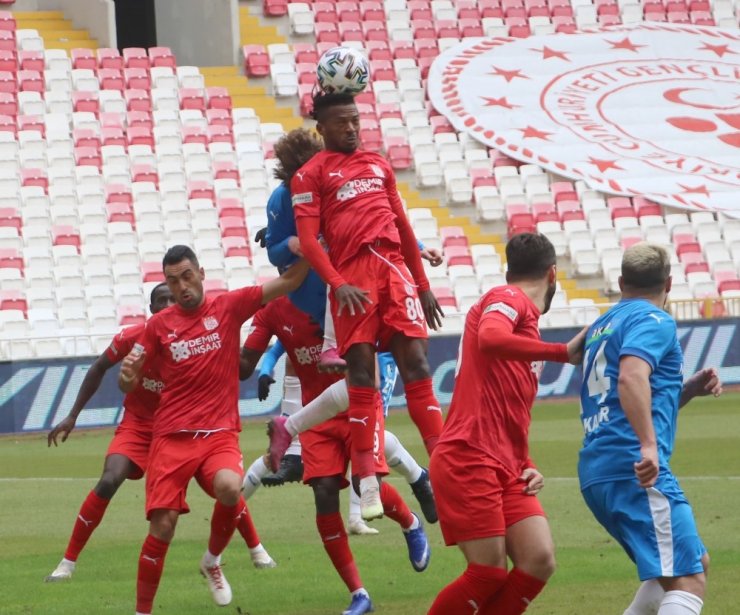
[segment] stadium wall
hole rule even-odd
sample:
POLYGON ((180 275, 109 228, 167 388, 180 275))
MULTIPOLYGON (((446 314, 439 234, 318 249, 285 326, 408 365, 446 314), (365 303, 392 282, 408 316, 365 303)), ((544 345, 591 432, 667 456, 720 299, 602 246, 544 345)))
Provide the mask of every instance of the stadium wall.
POLYGON ((215 66, 239 64, 240 23, 237 0, 155 0, 155 8, 157 39, 159 45, 171 47, 177 58, 178 65, 215 66))
MULTIPOLYGON (((47 430, 67 415, 86 372, 92 362, 92 358, 78 358, 0 363, 0 433, 21 433, 47 430)), ((724 319, 713 321, 682 322, 678 328, 679 339, 684 351, 684 372, 690 374, 704 367, 718 367, 725 385, 740 385, 740 319, 724 319)), ((116 382, 118 368, 113 368, 107 373, 99 390, 79 417, 78 427, 112 426, 120 420, 122 397, 116 382)), ((459 343, 458 336, 440 336, 430 339, 429 358, 433 373, 434 386, 441 403, 445 406, 450 402, 459 343)), ((580 382, 579 369, 574 366, 548 363, 541 375, 539 399, 551 399, 576 396, 580 382)), ((243 418, 274 413, 278 410, 282 391, 284 362, 282 358, 275 373, 276 382, 271 388, 270 396, 264 403, 256 400, 256 377, 241 383, 239 409, 243 418)), ((542 337, 549 341, 568 341, 579 329, 545 329, 542 337)), ((392 406, 404 406, 401 382, 398 382, 392 406)))

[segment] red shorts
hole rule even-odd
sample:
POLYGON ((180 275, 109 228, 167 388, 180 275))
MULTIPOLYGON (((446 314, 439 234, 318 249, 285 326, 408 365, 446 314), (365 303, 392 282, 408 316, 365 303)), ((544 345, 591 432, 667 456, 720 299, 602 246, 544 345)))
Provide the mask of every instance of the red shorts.
POLYGON ((194 477, 209 495, 213 495, 213 478, 219 470, 227 469, 243 476, 243 459, 239 444, 238 433, 233 431, 221 431, 209 434, 186 432, 171 434, 155 438, 152 443, 149 468, 146 483, 146 511, 148 519, 154 509, 167 509, 176 510, 183 514, 190 512, 186 500, 186 493, 189 482, 194 477))
MULTIPOLYGON (((349 482, 346 478, 348 466, 350 462, 351 440, 351 435, 347 412, 343 412, 312 429, 302 432, 299 436, 301 444, 301 454, 304 466, 303 482, 309 484, 312 479, 336 476, 341 476, 342 488, 348 486, 349 482)), ((384 452, 384 418, 382 412, 382 404, 378 404, 378 414, 373 448, 376 474, 384 475, 388 474, 388 467, 386 463, 384 452)))
POLYGON ((107 450, 106 457, 115 454, 124 455, 136 466, 127 477, 133 481, 142 478, 147 468, 152 437, 152 419, 144 419, 133 413, 125 412, 123 420, 117 428, 107 450))
POLYGON ((443 443, 437 445, 431 457, 429 469, 443 538, 448 546, 467 541, 505 535, 508 527, 530 516, 546 516, 537 497, 522 492, 525 485, 495 461, 461 444, 443 443))
POLYGON ((357 313, 352 317, 345 308, 341 316, 337 316, 337 302, 330 292, 332 314, 335 327, 339 355, 344 355, 351 346, 358 343, 378 344, 379 351, 386 350, 393 335, 400 333, 408 337, 426 339, 428 336, 424 313, 420 303, 416 286, 402 256, 396 247, 385 245, 370 245, 362 248, 358 254, 340 268, 339 272, 349 284, 369 291, 367 296, 373 302, 365 305, 366 314, 357 313))

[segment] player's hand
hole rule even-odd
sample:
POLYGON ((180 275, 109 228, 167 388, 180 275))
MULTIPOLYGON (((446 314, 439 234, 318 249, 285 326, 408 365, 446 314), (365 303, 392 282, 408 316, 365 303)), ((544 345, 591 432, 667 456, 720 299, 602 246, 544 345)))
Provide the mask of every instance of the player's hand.
POLYGON ((47 443, 49 448, 52 443, 56 446, 58 446, 57 438, 61 435, 61 442, 64 443, 74 428, 76 423, 76 419, 70 416, 68 416, 64 419, 50 431, 47 437, 47 443))
POLYGON ((291 236, 288 240, 288 247, 291 253, 299 257, 303 257, 304 255, 301 249, 300 241, 297 236, 291 236))
POLYGON ((526 495, 536 495, 544 486, 544 476, 535 468, 526 468, 518 479, 526 484, 521 491, 526 495))
POLYGON ((334 291, 336 299, 338 303, 337 315, 341 316, 345 308, 352 317, 359 313, 366 314, 365 303, 372 304, 372 300, 368 296, 370 290, 363 290, 349 284, 344 284, 334 291))
POLYGON ((436 267, 442 264, 443 260, 442 252, 436 248, 425 248, 420 254, 422 259, 426 260, 430 263, 432 267, 436 267))
POLYGON ((122 361, 120 376, 121 380, 125 383, 131 383, 137 378, 146 359, 146 352, 133 349, 122 361))
POLYGON ((431 290, 427 290, 419 292, 419 299, 422 306, 426 321, 429 327, 436 331, 442 326, 442 318, 444 317, 444 313, 436 298, 431 290))
POLYGON ((266 237, 267 229, 266 227, 259 230, 255 235, 254 241, 260 245, 260 247, 265 248, 266 246, 266 237))
POLYGON ((648 488, 654 486, 658 476, 659 470, 659 463, 657 445, 641 446, 641 453, 642 459, 634 464, 635 474, 642 488, 648 488))
POLYGON ((568 360, 569 363, 575 365, 580 365, 583 360, 584 351, 586 334, 589 326, 586 326, 568 342, 567 346, 568 360))
POLYGON ((270 386, 276 381, 270 376, 265 374, 258 377, 258 401, 264 401, 269 396, 270 386))
POLYGON ((716 368, 706 368, 697 372, 688 379, 684 387, 690 397, 713 395, 715 397, 719 397, 723 391, 722 383, 716 368))

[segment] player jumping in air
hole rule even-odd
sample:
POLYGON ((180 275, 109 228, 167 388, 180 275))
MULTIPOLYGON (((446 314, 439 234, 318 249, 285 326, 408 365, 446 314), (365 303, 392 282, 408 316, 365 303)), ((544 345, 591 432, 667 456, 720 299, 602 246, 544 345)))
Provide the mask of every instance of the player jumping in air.
POLYGON ((186 491, 191 478, 195 477, 205 492, 217 500, 212 517, 209 543, 200 565, 216 603, 222 606, 231 603, 232 591, 221 570, 220 557, 246 507, 241 494, 243 463, 238 437, 241 426, 238 410, 239 335, 242 324, 268 302, 297 288, 307 273, 308 264, 300 260, 282 276, 263 285, 234 290, 211 299, 205 296, 203 286, 205 274, 192 250, 186 246, 174 246, 167 251, 163 260, 165 280, 176 301, 175 307, 152 316, 131 353, 124 358, 118 382, 125 393, 135 389, 143 376, 141 370, 147 360, 156 363, 165 386, 155 418, 146 487, 146 513, 151 525, 139 559, 136 608, 137 615, 150 615, 169 546, 180 514, 187 513, 186 491))
POLYGON ((536 495, 542 479, 529 456, 528 437, 532 407, 538 388, 538 379, 544 360, 580 363, 585 329, 566 344, 545 343, 540 339, 538 324, 540 315, 548 311, 556 289, 556 256, 553 246, 544 235, 525 233, 513 236, 506 245, 507 285, 491 289, 470 309, 465 322, 451 404, 444 430, 431 458, 430 471, 443 537, 447 545, 458 545, 467 561, 466 572, 439 593, 428 614, 433 615, 517 615, 523 613, 555 570, 554 547, 547 521, 536 495), (515 567, 507 573, 507 555, 515 567))
MULTIPOLYGON (((345 477, 348 468, 350 441, 348 416, 345 412, 300 435, 304 465, 304 482, 313 487, 317 514, 316 524, 328 555, 352 595, 350 606, 344 611, 344 615, 359 615, 372 611, 372 603, 362 583, 350 549, 339 508, 339 491, 348 485, 345 477)), ((285 348, 301 382, 304 404, 308 403, 333 384, 343 380, 343 376, 329 373, 322 374, 317 371, 323 340, 321 329, 308 315, 297 308, 285 297, 273 302, 257 313, 252 323, 252 329, 244 345, 241 358, 240 376, 243 380, 251 375, 273 336, 277 336, 285 348)), ((430 556, 429 545, 421 522, 409 509, 397 491, 388 482, 382 482, 381 499, 385 514, 401 526, 413 568, 420 572, 427 568, 430 556)), ((373 454, 375 470, 378 474, 388 474, 384 453, 382 412, 379 401, 375 411, 379 414, 373 454)))
POLYGON ((587 334, 581 393, 581 415, 585 436, 578 467, 582 495, 595 517, 623 548, 635 564, 642 584, 624 615, 699 615, 702 609, 709 555, 699 536, 691 507, 669 465, 675 439, 679 409, 696 396, 721 395, 722 387, 715 369, 702 369, 684 383, 682 351, 678 341, 675 321, 664 309, 672 281, 670 257, 664 248, 639 242, 624 252, 619 283, 623 299, 594 322, 587 334))
MULTIPOLYGON (((63 558, 53 572, 45 578, 47 582, 69 579, 74 573, 77 560, 92 534, 100 523, 111 500, 126 479, 139 480, 146 471, 152 435, 153 414, 159 403, 160 393, 164 385, 161 381, 154 365, 146 365, 141 385, 125 397, 123 403, 124 415, 108 448, 101 477, 81 506, 63 558)), ((143 324, 123 329, 113 340, 105 352, 98 357, 88 370, 68 416, 52 429, 48 435, 48 445, 57 445, 58 438, 65 442, 74 428, 79 414, 98 389, 106 372, 128 354, 143 329, 143 324)), ((275 563, 261 544, 248 511, 240 518, 238 529, 247 542, 254 565, 259 568, 273 567, 275 563)), ((152 289, 150 297, 150 311, 154 315, 174 303, 173 296, 163 282, 152 289)))
MULTIPOLYGON (((398 193, 392 168, 382 156, 359 149, 359 113, 353 98, 347 95, 319 94, 314 98, 314 114, 325 148, 294 174, 290 185, 301 250, 318 274, 331 288, 331 304, 339 353, 346 361, 349 384, 349 421, 352 434, 352 468, 360 477, 362 515, 367 520, 382 516, 383 510, 372 455, 376 422, 377 392, 375 385, 375 350, 390 350, 396 359, 404 384, 409 413, 419 429, 428 451, 432 451, 441 432, 442 422, 441 408, 434 394, 426 354, 428 338, 426 323, 436 329, 441 323, 441 309, 429 287, 415 238, 398 193), (328 254, 319 242, 320 233, 328 246, 328 254)), ((275 421, 278 430, 284 421, 275 421)))

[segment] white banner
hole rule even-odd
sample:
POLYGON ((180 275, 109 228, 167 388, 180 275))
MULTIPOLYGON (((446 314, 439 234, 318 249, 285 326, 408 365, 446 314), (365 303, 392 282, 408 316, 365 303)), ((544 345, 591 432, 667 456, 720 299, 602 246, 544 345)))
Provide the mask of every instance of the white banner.
POLYGON ((634 27, 616 26, 600 30, 517 39, 505 37, 468 40, 440 54, 431 68, 428 85, 431 102, 456 128, 518 160, 536 164, 560 175, 586 182, 592 189, 628 196, 640 195, 673 207, 716 210, 740 218, 740 32, 717 28, 648 22, 634 27))

